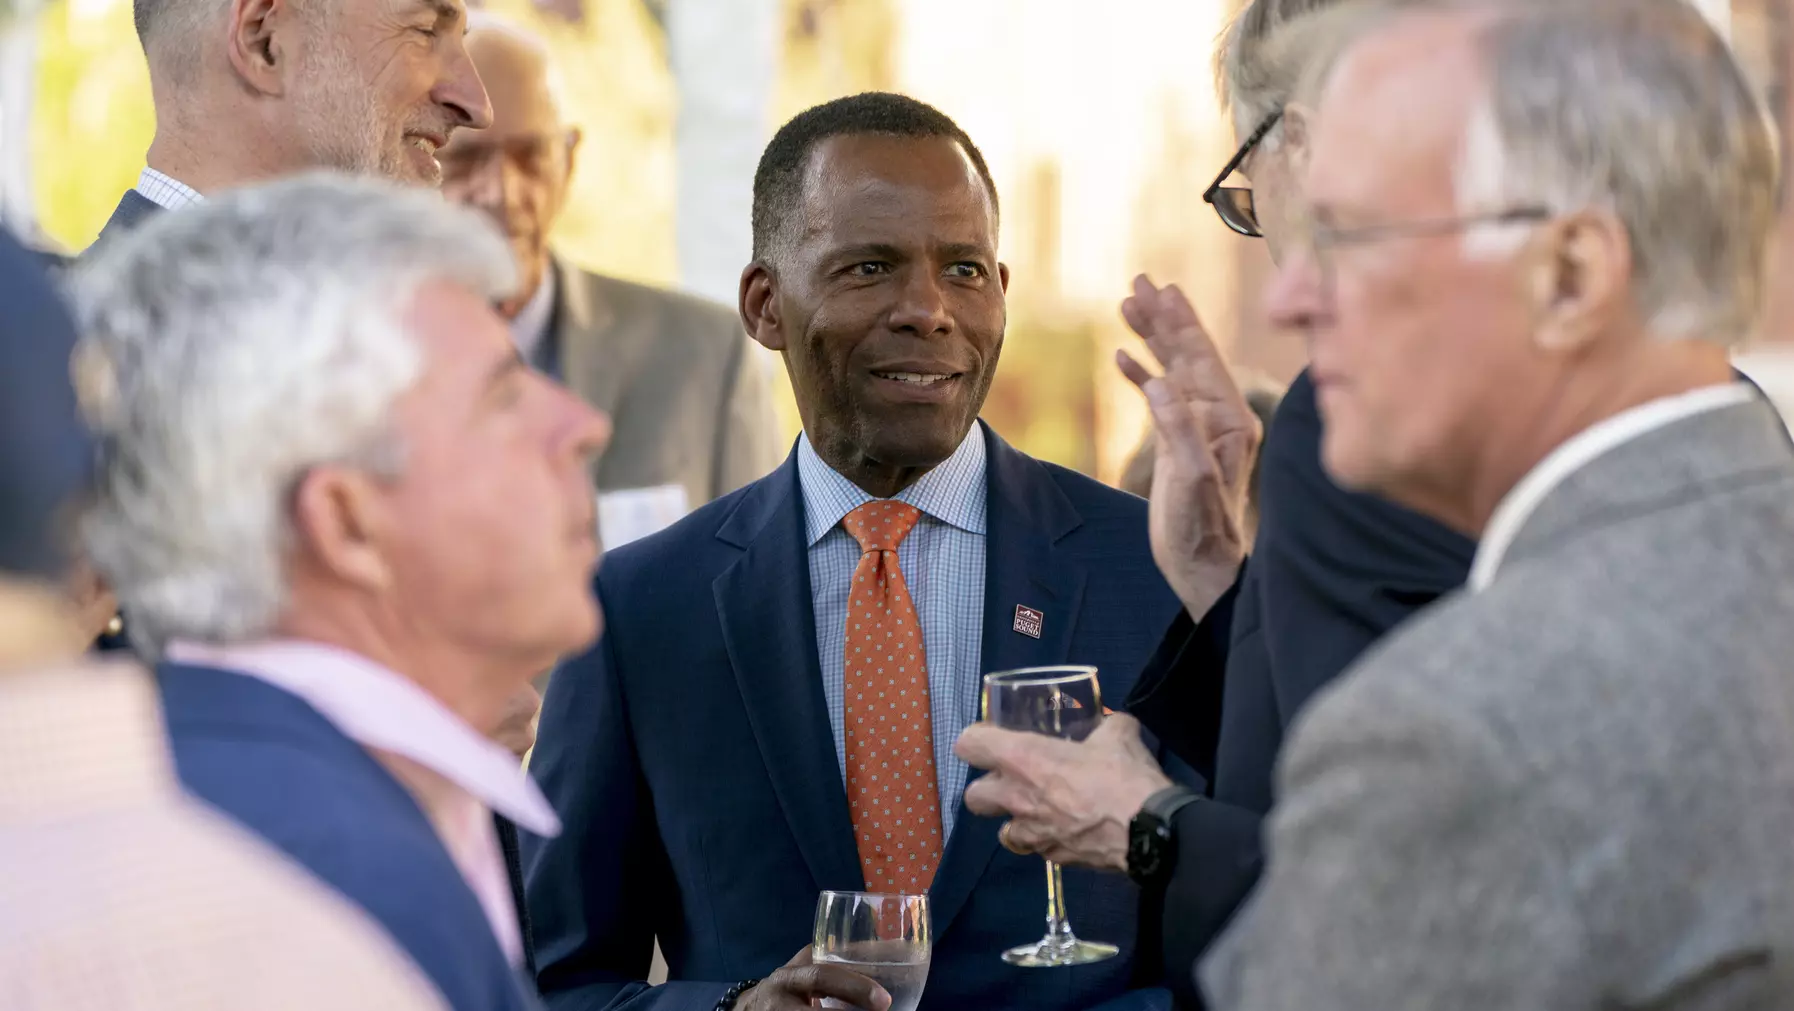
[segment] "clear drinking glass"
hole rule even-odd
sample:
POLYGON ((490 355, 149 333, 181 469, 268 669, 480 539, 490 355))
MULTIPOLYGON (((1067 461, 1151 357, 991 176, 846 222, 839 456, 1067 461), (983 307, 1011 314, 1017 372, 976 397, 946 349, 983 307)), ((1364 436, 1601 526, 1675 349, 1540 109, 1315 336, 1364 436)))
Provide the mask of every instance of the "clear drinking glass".
MULTIPOLYGON (((1083 666, 1054 666, 993 673, 984 677, 983 708, 985 721, 1005 729, 1042 734, 1080 742, 1100 725, 1103 713, 1096 667, 1083 666)), ((1074 933, 1067 918, 1061 867, 1047 860, 1046 869, 1048 903, 1046 936, 1038 942, 1013 948, 1003 953, 1004 961, 1023 967, 1045 967, 1087 964, 1116 956, 1120 950, 1112 944, 1079 940, 1074 933)))
MULTIPOLYGON (((814 963, 839 965, 869 977, 881 985, 893 999, 890 1011, 915 1011, 924 990, 931 960, 932 930, 927 895, 823 891, 817 903, 812 952, 814 963)), ((820 1005, 826 1008, 849 1008, 841 1002, 826 998, 820 1005)))

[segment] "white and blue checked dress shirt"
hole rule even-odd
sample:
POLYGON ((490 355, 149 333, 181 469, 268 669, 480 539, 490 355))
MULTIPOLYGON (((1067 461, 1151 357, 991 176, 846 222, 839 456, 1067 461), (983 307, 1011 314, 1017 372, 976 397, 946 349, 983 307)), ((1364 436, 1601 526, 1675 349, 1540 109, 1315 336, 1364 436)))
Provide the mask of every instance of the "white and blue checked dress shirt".
POLYGON ((145 167, 141 172, 135 188, 141 195, 167 210, 175 210, 204 202, 204 197, 191 187, 157 170, 145 167))
MULTIPOLYGON (((916 526, 898 547, 898 563, 920 619, 929 678, 943 841, 950 839, 967 778, 967 766, 951 750, 960 733, 976 719, 980 696, 982 629, 986 567, 986 450, 982 426, 976 423, 954 454, 895 497, 922 512, 916 526)), ((851 579, 863 551, 840 523, 851 510, 876 499, 827 466, 816 453, 805 435, 799 439, 797 463, 804 504, 810 578, 822 681, 838 763, 845 783, 844 711, 846 626, 851 579)))

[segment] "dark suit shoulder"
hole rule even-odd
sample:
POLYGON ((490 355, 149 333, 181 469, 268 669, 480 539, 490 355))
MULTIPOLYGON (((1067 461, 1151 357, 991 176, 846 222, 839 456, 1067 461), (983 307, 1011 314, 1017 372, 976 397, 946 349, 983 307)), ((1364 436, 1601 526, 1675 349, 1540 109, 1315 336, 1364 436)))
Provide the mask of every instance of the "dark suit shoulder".
POLYGON ((1291 554, 1336 571, 1381 573, 1384 582, 1398 593, 1413 593, 1418 604, 1462 583, 1475 552, 1475 541, 1429 518, 1381 498, 1340 488, 1325 472, 1322 461, 1322 423, 1312 382, 1306 370, 1299 374, 1280 403, 1261 449, 1260 475, 1262 506, 1260 535, 1274 550, 1288 545, 1291 554))
POLYGON ((114 211, 93 243, 77 256, 77 264, 138 227, 163 209, 133 188, 125 191, 114 211))
POLYGON ((303 699, 251 677, 237 673, 165 663, 156 669, 165 718, 181 778, 191 789, 268 833, 334 846, 333 837, 401 834, 402 826, 426 828, 410 795, 362 748, 348 739, 303 699))
POLYGON ((1144 520, 1147 512, 1147 500, 1103 483, 1072 469, 1046 461, 1034 459, 1038 463, 1085 517, 1111 517, 1127 520, 1144 520))
POLYGON ((344 736, 300 698, 245 675, 164 663, 156 672, 177 769, 184 787, 275 847, 370 914, 414 959, 458 1011, 486 1011, 523 1006, 511 973, 479 906, 413 797, 362 748, 344 736))

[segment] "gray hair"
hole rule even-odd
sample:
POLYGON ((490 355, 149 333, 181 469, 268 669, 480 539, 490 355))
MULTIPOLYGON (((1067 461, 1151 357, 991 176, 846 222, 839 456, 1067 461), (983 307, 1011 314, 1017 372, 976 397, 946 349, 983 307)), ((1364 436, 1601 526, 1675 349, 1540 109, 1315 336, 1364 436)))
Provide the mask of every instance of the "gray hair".
MULTIPOLYGON (((1323 27, 1305 26, 1307 35, 1332 37, 1331 53, 1308 69, 1303 96, 1322 87, 1339 55, 1372 30, 1413 9, 1487 14, 1474 32, 1487 75, 1484 97, 1467 124, 1458 171, 1458 202, 1464 214, 1538 206, 1558 216, 1596 208, 1612 213, 1628 231, 1637 308, 1656 337, 1699 338, 1732 345, 1748 336, 1761 314, 1780 169, 1774 127, 1726 42, 1687 0, 1387 0, 1342 11, 1323 27)), ((1473 229, 1464 240, 1472 255, 1505 255, 1525 240, 1524 229, 1473 229)))
MULTIPOLYGON (((1340 0, 1250 0, 1221 32, 1214 58, 1215 87, 1224 107, 1230 112, 1236 131, 1243 137, 1287 103, 1300 81, 1306 47, 1286 44, 1277 48, 1267 45, 1285 26, 1336 4, 1340 0)), ((1265 140, 1275 144, 1275 133, 1265 140)))
POLYGON ((88 359, 104 365, 85 402, 103 451, 96 501, 83 526, 88 550, 132 619, 134 645, 154 655, 172 638, 231 643, 267 634, 287 604, 284 556, 293 542, 289 498, 309 468, 336 462, 396 474, 403 458, 391 417, 395 402, 420 376, 424 353, 402 318, 421 284, 447 281, 496 300, 516 286, 516 266, 506 243, 480 215, 448 204, 437 193, 329 174, 315 174, 226 194, 197 207, 169 213, 100 248, 75 271, 70 288, 88 359))
POLYGON ((1489 26, 1482 41, 1491 83, 1467 126, 1458 183, 1460 205, 1469 212, 1535 204, 1561 215, 1595 207, 1614 213, 1629 234, 1638 309, 1656 335, 1666 338, 1702 338, 1732 345, 1751 333, 1761 312, 1778 187, 1778 151, 1773 126, 1727 44, 1704 16, 1683 0, 1578 0, 1572 3, 1528 4, 1524 15, 1502 17, 1489 26))

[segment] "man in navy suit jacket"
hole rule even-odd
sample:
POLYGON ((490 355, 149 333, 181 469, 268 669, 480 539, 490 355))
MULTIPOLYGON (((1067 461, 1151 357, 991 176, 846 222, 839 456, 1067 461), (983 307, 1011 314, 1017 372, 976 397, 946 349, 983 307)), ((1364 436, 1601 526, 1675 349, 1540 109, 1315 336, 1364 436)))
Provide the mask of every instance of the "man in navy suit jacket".
MULTIPOLYGON (((868 93, 811 109, 781 129, 764 154, 755 184, 755 260, 742 277, 742 317, 759 342, 784 354, 807 431, 789 460, 769 477, 703 508, 668 530, 607 555, 597 583, 609 630, 595 650, 564 665, 551 679, 532 769, 565 825, 558 839, 524 846, 540 986, 551 1008, 774 1011, 831 995, 871 1009, 886 1005, 840 967, 780 967, 808 947, 819 890, 863 890, 885 870, 865 849, 867 811, 848 802, 856 746, 843 731, 865 700, 850 689, 850 573, 870 559, 844 528, 860 508, 916 507, 916 525, 895 551, 926 646, 929 723, 914 762, 931 764, 944 848, 928 885, 935 938, 923 1009, 1167 1008, 1166 991, 1128 989, 1156 971, 1135 959, 1136 893, 1128 881, 1072 871, 1065 880, 1070 919, 1080 935, 1121 945, 1122 957, 1074 968, 1014 968, 998 956, 1042 934, 1043 862, 1001 848, 997 822, 970 816, 959 803, 966 772, 947 748, 977 714, 982 673, 1067 662, 1097 666, 1106 697, 1124 698, 1178 604, 1150 560, 1144 502, 1015 451, 976 420, 1002 344, 1007 269, 996 262, 996 196, 976 147, 950 119, 911 98, 868 93), (644 983, 657 937, 672 981, 657 988, 644 983)), ((873 752, 894 763, 908 740, 874 734, 873 752)))
POLYGON ((103 468, 87 532, 91 557, 133 617, 135 645, 162 660, 156 672, 178 770, 185 787, 283 851, 378 920, 459 1011, 520 1011, 537 1006, 492 814, 497 811, 546 835, 559 828, 551 807, 491 733, 512 698, 540 670, 594 640, 598 618, 590 582, 598 548, 586 467, 609 433, 603 416, 522 363, 490 302, 515 284, 515 261, 487 222, 428 193, 344 177, 312 176, 226 194, 112 240, 78 271, 73 290, 103 367, 95 382, 103 468))

